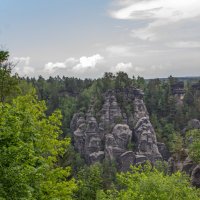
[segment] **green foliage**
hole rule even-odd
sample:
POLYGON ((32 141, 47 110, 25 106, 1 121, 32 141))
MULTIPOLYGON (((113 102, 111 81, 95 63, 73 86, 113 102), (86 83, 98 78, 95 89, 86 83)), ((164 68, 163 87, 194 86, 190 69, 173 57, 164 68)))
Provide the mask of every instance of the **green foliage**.
POLYGON ((145 89, 146 85, 145 81, 143 77, 138 76, 137 78, 136 85, 137 87, 143 90, 145 89))
POLYGON ((127 87, 131 85, 131 82, 129 78, 127 73, 120 71, 121 72, 117 72, 117 75, 115 81, 115 88, 120 89, 127 87))
POLYGON ((103 188, 103 184, 102 173, 103 173, 102 169, 102 165, 98 163, 95 164, 88 167, 88 166, 79 171, 78 176, 79 183, 78 187, 78 191, 75 196, 75 199, 82 200, 92 200, 96 199, 96 195, 97 191, 102 189, 103 188))
POLYGON ((62 117, 63 115, 62 122, 62 129, 65 135, 67 135, 68 132, 69 134, 70 129, 69 125, 73 115, 76 111, 77 102, 75 98, 70 96, 68 97, 60 97, 59 100, 59 104, 58 108, 62 111, 62 117))
POLYGON ((157 160, 155 163, 154 168, 155 166, 156 170, 158 170, 160 172, 164 173, 166 176, 168 172, 168 162, 166 161, 157 160))
POLYGON ((156 168, 152 169, 151 165, 147 165, 143 167, 139 166, 140 167, 132 167, 130 172, 122 173, 117 174, 118 184, 112 189, 105 192, 101 190, 97 194, 97 200, 153 200, 157 199, 162 200, 199 200, 200 196, 199 190, 191 187, 188 178, 184 175, 178 172, 170 176, 163 173, 155 169, 156 168))
POLYGON ((189 149, 189 155, 195 162, 200 163, 200 130, 198 129, 193 129, 195 130, 188 131, 187 134, 187 142, 189 149))
POLYGON ((30 200, 39 199, 43 200, 52 199, 71 199, 72 192, 76 189, 76 185, 73 179, 69 179, 70 173, 70 167, 62 168, 57 165, 58 160, 58 156, 64 154, 69 144, 69 139, 59 140, 58 136, 62 133, 60 129, 61 123, 61 112, 56 111, 48 117, 45 115, 46 107, 44 101, 38 101, 34 94, 28 94, 25 96, 20 96, 13 100, 10 104, 6 103, 4 104, 0 103, 0 164, 0 184, 1 182, 0 196, 4 199, 12 200, 25 199, 32 199, 30 200))
POLYGON ((13 96, 17 96, 16 95, 19 90, 17 86, 18 84, 18 79, 17 75, 13 75, 11 74, 12 68, 15 66, 10 62, 8 62, 9 54, 9 52, 5 51, 0 51, 0 102, 4 102, 9 100, 9 97, 13 96))
POLYGON ((173 153, 180 153, 181 149, 182 151, 183 145, 183 140, 182 136, 178 133, 173 132, 170 136, 167 145, 168 143, 169 150, 173 153))

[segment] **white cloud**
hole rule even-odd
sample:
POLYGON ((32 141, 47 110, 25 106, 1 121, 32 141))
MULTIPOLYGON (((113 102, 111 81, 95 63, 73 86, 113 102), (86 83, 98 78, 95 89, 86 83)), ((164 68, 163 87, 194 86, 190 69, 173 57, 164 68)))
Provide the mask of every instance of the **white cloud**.
POLYGON ((177 41, 179 42, 175 42, 167 44, 169 47, 176 48, 200 48, 200 42, 196 41, 177 41))
POLYGON ((50 73, 52 73, 56 71, 57 69, 61 68, 62 69, 66 68, 66 66, 65 62, 61 63, 63 62, 55 62, 57 63, 47 62, 49 63, 45 64, 44 71, 46 71, 50 73))
POLYGON ((111 72, 117 73, 115 72, 123 71, 129 74, 129 75, 133 75, 133 74, 137 75, 145 70, 144 69, 144 68, 136 66, 132 66, 134 65, 130 62, 126 63, 120 62, 122 63, 119 63, 114 67, 111 68, 111 72))
POLYGON ((163 70, 163 66, 161 65, 153 65, 149 68, 154 71, 163 70))
POLYGON ((26 65, 29 65, 30 63, 30 57, 29 56, 27 57, 13 57, 12 61, 13 59, 13 62, 22 63, 26 65))
POLYGON ((65 70, 68 74, 72 74, 76 73, 77 75, 83 73, 85 70, 90 69, 94 69, 97 65, 97 64, 101 63, 104 59, 101 55, 97 54, 95 54, 95 55, 87 57, 85 56, 83 56, 78 59, 72 57, 67 59, 63 62, 59 62, 53 63, 54 62, 49 62, 46 64, 45 65, 43 71, 44 73, 48 73, 50 75, 54 75, 60 71, 61 70, 65 70))
POLYGON ((122 71, 126 72, 130 71, 133 67, 132 63, 119 63, 115 66, 114 70, 115 72, 122 71))
POLYGON ((34 71, 35 72, 34 68, 30 66, 30 59, 32 59, 28 56, 29 57, 13 57, 12 60, 16 65, 14 69, 13 70, 14 72, 19 74, 21 76, 33 76, 34 71))
POLYGON ((100 56, 102 55, 97 54, 95 55, 94 55, 90 57, 86 57, 84 56, 79 59, 79 63, 72 68, 75 70, 83 70, 88 68, 92 68, 96 67, 96 65, 104 60, 104 57, 100 56))
POLYGON ((134 55, 134 54, 131 49, 131 48, 127 46, 117 45, 112 45, 114 46, 109 46, 106 48, 106 52, 108 52, 109 56, 114 57, 118 56, 119 57, 133 57, 134 55))
MULTIPOLYGON (((118 4, 118 8, 113 11, 110 11, 110 16, 117 19, 143 21, 143 26, 138 28, 134 28, 132 31, 131 36, 144 40, 154 41, 162 37, 163 33, 166 37, 167 34, 170 37, 172 33, 168 31, 168 26, 171 26, 171 24, 175 24, 184 21, 191 20, 196 17, 200 16, 200 0, 134 0, 130 1, 128 0, 124 2, 120 0, 117 0, 118 4)), ((177 30, 180 30, 181 25, 177 24, 176 29, 174 26, 172 31, 174 31, 177 35, 177 30)))
POLYGON ((115 11, 111 11, 110 14, 113 18, 122 19, 150 19, 148 18, 155 19, 165 19, 175 21, 188 18, 192 18, 198 16, 200 13, 200 1, 198 0, 147 0, 143 1, 134 0, 130 1, 125 1, 123 4, 123 1, 119 1, 120 5, 124 7, 120 9, 115 11))
POLYGON ((50 74, 52 74, 57 70, 61 69, 65 69, 76 64, 79 60, 76 59, 72 57, 67 59, 63 62, 57 62, 55 63, 51 62, 47 62, 49 63, 45 64, 44 71, 50 74))

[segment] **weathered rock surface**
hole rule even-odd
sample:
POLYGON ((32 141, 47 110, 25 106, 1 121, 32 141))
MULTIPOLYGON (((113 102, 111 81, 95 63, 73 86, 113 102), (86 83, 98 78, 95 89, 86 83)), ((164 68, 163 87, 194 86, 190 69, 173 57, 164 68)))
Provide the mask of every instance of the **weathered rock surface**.
POLYGON ((120 123, 120 119, 122 123, 122 119, 123 119, 122 113, 120 107, 119 107, 115 96, 113 91, 109 91, 105 93, 104 98, 104 103, 102 108, 99 114, 101 116, 100 118, 100 122, 99 126, 102 132, 103 131, 109 131, 114 127, 116 123, 120 123))
POLYGON ((188 150, 183 148, 180 152, 174 154, 169 158, 168 163, 168 167, 169 171, 171 174, 178 171, 185 171, 187 174, 187 170, 189 172, 187 168, 190 166, 188 166, 189 162, 188 164, 189 159, 188 154, 188 150))
POLYGON ((162 156, 163 160, 168 161, 168 160, 170 157, 170 153, 168 149, 164 143, 157 142, 158 149, 160 153, 162 156))
POLYGON ((162 159, 162 157, 158 149, 156 135, 153 127, 149 119, 149 116, 145 105, 143 99, 143 93, 139 91, 137 95, 135 95, 134 102, 134 134, 137 141, 138 153, 142 155, 144 155, 150 160, 153 162, 158 159, 162 159))
POLYGON ((196 129, 200 129, 200 121, 197 119, 191 119, 188 123, 186 127, 182 130, 183 135, 185 135, 186 132, 190 130, 196 129))
POLYGON ((136 165, 141 164, 142 164, 146 162, 148 160, 146 156, 144 155, 136 155, 135 160, 135 164, 138 164, 136 165))
POLYGON ((198 165, 193 169, 192 173, 191 178, 192 181, 191 181, 193 185, 199 188, 200 188, 200 165, 198 165))
POLYGON ((120 171, 128 171, 130 168, 130 166, 135 164, 136 157, 133 151, 126 151, 126 152, 120 155, 119 162, 119 167, 120 171))
MULTIPOLYGON (((94 110, 92 104, 86 114, 78 113, 73 116, 71 123, 71 129, 73 132, 73 136, 75 149, 79 152, 88 164, 91 164, 95 162, 100 162, 104 159, 117 162, 117 167, 122 171, 127 171, 131 165, 137 164, 141 164, 149 160, 153 162, 158 159, 162 159, 160 152, 159 153, 155 132, 150 121, 146 107, 143 101, 143 92, 140 90, 131 88, 119 91, 107 91, 104 95, 104 102, 101 110, 97 114, 99 121, 98 123, 94 115, 94 110), (125 101, 133 102, 132 103, 133 110, 128 114, 118 106, 116 95, 121 94, 125 101), (136 145, 133 150, 133 145, 136 145)), ((167 156, 165 146, 160 144, 160 149, 164 152, 163 155, 167 156)))
POLYGON ((73 132, 76 130, 81 123, 81 121, 85 122, 84 115, 84 114, 80 112, 81 113, 75 113, 72 118, 70 125, 70 128, 72 131, 73 132), (80 120, 79 122, 78 124, 78 120, 80 120))
POLYGON ((186 172, 187 174, 191 176, 192 172, 196 165, 190 158, 189 156, 184 160, 183 165, 182 171, 186 172))
POLYGON ((112 133, 110 134, 106 134, 105 137, 105 154, 107 159, 114 160, 118 159, 118 157, 122 154, 127 151, 128 147, 128 143, 130 142, 132 135, 132 131, 130 130, 128 125, 124 124, 117 124, 113 129, 112 133))
POLYGON ((95 117, 93 117, 91 113, 87 113, 87 117, 86 119, 82 116, 83 115, 75 114, 72 120, 71 126, 73 130, 73 128, 78 128, 74 131, 73 135, 74 139, 74 144, 75 148, 85 159, 87 163, 91 163, 99 161, 102 161, 104 157, 104 151, 102 151, 102 141, 100 135, 100 133, 98 128, 98 124, 95 117))
POLYGON ((188 122, 188 127, 187 125, 188 129, 200 129, 200 121, 197 119, 193 119, 188 122))

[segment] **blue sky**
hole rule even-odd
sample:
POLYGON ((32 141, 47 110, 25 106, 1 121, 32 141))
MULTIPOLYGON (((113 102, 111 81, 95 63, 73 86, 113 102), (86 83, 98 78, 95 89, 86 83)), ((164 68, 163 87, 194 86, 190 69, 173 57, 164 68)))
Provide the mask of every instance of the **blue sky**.
POLYGON ((16 72, 23 76, 37 76, 40 74, 46 77, 59 75, 94 78, 102 76, 105 71, 117 72, 122 70, 127 72, 130 76, 135 75, 145 76, 145 78, 162 77, 166 77, 171 74, 175 76, 188 76, 197 75, 200 68, 200 0, 96 0, 0 0, 0 44, 3 49, 8 49, 11 55, 11 59, 19 64, 14 68, 16 72))

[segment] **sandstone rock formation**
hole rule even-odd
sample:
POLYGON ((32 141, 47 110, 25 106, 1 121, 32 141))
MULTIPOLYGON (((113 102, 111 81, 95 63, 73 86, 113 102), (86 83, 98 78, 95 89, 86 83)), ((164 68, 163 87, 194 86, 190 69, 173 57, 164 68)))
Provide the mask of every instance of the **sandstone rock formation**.
POLYGON ((104 96, 104 103, 100 112, 99 113, 100 117, 100 121, 99 126, 101 131, 105 133, 105 131, 109 131, 110 130, 114 127, 116 123, 120 122, 123 118, 121 110, 119 106, 118 105, 116 98, 114 94, 114 92, 109 90, 109 91, 106 92, 104 96))
POLYGON ((190 129, 200 129, 200 121, 197 119, 193 119, 189 121, 187 126, 189 130, 190 129))
POLYGON ((111 160, 118 159, 120 155, 126 152, 128 148, 128 143, 130 142, 132 135, 132 131, 130 130, 128 125, 118 124, 113 128, 113 130, 111 134, 106 134, 105 137, 105 152, 106 158, 111 160))
POLYGON ((118 91, 110 90, 104 94, 104 102, 100 111, 95 115, 98 116, 99 122, 95 119, 94 110, 92 104, 85 115, 81 113, 74 114, 71 123, 71 129, 73 133, 73 137, 75 149, 78 151, 88 164, 91 164, 95 162, 100 162, 104 159, 116 162, 119 170, 123 171, 127 171, 131 165, 144 163, 147 160, 154 162, 162 157, 158 149, 155 131, 154 130, 150 121, 146 107, 143 101, 143 91, 132 88, 131 88, 118 91), (124 101, 128 101, 132 103, 133 108, 129 114, 129 115, 120 107, 117 101, 117 96, 119 94, 123 97, 124 101))
POLYGON ((102 139, 101 139, 97 121, 95 117, 93 117, 91 113, 87 113, 87 115, 86 119, 80 113, 78 114, 74 114, 71 124, 71 129, 76 128, 76 129, 73 133, 74 145, 76 150, 80 153, 83 158, 85 158, 86 162, 91 164, 97 161, 102 161, 104 157, 104 151, 102 151, 102 139))
POLYGON ((143 99, 143 94, 142 92, 138 90, 135 96, 134 101, 134 134, 137 141, 138 153, 138 154, 143 155, 144 155, 150 160, 154 162, 154 161, 158 159, 162 159, 162 157, 158 149, 156 135, 153 127, 150 121, 148 113, 145 105, 143 99))
POLYGON ((170 157, 170 153, 167 147, 164 143, 157 142, 158 149, 163 159, 163 160, 168 161, 168 160, 170 157))
POLYGON ((191 119, 187 124, 187 126, 182 130, 182 134, 185 135, 187 131, 195 129, 200 129, 200 121, 197 119, 191 119))
POLYGON ((193 169, 192 173, 191 178, 192 181, 191 181, 193 185, 199 188, 200 188, 200 165, 198 165, 193 169))

